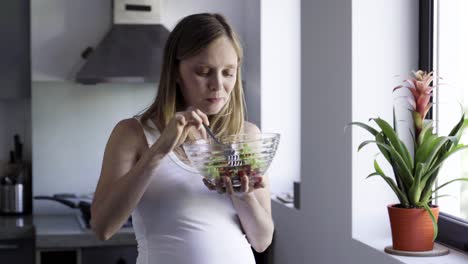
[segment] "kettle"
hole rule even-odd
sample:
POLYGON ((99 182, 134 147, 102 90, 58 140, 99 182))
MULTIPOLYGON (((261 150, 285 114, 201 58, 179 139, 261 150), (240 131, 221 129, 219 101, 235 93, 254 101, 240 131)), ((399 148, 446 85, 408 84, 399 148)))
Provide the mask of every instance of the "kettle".
POLYGON ((5 214, 21 214, 25 213, 24 185, 22 179, 22 175, 24 171, 20 171, 16 176, 10 175, 4 176, 0 181, 0 213, 5 214))
POLYGON ((30 170, 29 164, 23 161, 23 145, 18 134, 15 134, 13 138, 14 144, 14 150, 10 152, 10 162, 4 166, 2 166, 0 176, 0 214, 23 214, 30 213, 31 209, 31 202, 29 202, 31 189, 30 170))
POLYGON ((5 185, 1 185, 0 190, 0 212, 7 214, 19 214, 24 213, 24 191, 23 184, 7 184, 5 185))

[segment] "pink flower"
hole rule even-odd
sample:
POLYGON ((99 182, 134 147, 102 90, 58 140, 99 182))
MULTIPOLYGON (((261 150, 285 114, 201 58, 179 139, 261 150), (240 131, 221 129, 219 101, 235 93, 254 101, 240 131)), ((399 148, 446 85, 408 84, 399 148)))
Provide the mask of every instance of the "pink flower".
POLYGON ((413 96, 414 104, 412 103, 413 108, 413 113, 414 123, 416 131, 416 139, 422 129, 423 121, 432 105, 433 104, 429 102, 432 95, 433 86, 431 84, 434 78, 432 72, 428 73, 420 70, 416 72, 413 72, 415 78, 404 80, 405 84, 399 86, 393 89, 394 91, 400 88, 404 87, 410 90, 413 96))

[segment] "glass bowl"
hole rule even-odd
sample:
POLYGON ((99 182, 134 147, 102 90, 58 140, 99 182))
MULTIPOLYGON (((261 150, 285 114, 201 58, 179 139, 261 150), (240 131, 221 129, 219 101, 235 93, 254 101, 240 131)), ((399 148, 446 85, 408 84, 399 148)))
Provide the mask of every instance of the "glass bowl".
POLYGON ((196 140, 182 145, 193 167, 211 183, 215 184, 217 180, 224 176, 230 177, 234 188, 241 185, 240 177, 247 174, 250 183, 261 183, 261 177, 266 171, 274 158, 280 139, 280 135, 275 133, 261 133, 259 134, 244 134, 225 136, 218 138, 222 144, 217 144, 212 138, 196 140))

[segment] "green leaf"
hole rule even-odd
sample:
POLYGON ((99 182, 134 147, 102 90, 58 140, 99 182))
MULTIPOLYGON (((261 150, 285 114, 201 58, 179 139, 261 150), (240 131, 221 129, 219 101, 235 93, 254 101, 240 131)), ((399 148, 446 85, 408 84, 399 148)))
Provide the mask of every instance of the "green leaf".
POLYGON ((408 193, 408 197, 412 204, 416 204, 419 203, 422 191, 421 180, 422 176, 425 172, 427 168, 426 164, 422 163, 417 163, 416 166, 415 175, 413 183, 411 187, 409 188, 408 193))
POLYGON ((431 197, 432 193, 432 189, 434 185, 438 175, 440 168, 436 170, 435 170, 430 176, 422 180, 422 186, 424 186, 424 188, 421 197, 421 201, 425 201, 429 199, 431 197))
MULTIPOLYGON (((444 156, 437 161, 430 169, 428 169, 429 171, 425 173, 425 174, 423 177, 423 181, 433 174, 436 170, 438 170, 446 159, 455 153, 461 150, 468 148, 468 146, 462 145, 458 145, 458 146, 448 152, 444 154, 444 156)), ((425 182, 423 182, 424 184, 425 186, 425 182)))
POLYGON ((423 203, 422 205, 429 214, 433 225, 434 231, 433 241, 435 241, 436 238, 438 234, 438 227, 436 219, 427 203, 423 203))
POLYGON ((367 176, 366 179, 367 179, 374 176, 381 176, 382 179, 389 185, 396 195, 401 204, 405 206, 409 206, 410 204, 405 194, 399 189, 394 181, 389 177, 377 172, 374 172, 367 176))
POLYGON ((447 146, 447 150, 449 150, 454 147, 457 146, 459 141, 460 141, 462 133, 463 133, 464 117, 464 112, 460 120, 454 127, 449 134, 449 136, 453 136, 456 137, 456 141, 452 144, 448 143, 447 146))
POLYGON ((412 172, 414 168, 414 166, 413 159, 408 149, 404 143, 404 142, 400 140, 401 144, 403 147, 404 155, 409 163, 409 164, 408 168, 409 167, 412 172))
POLYGON ((418 146, 415 155, 415 162, 425 162, 430 153, 433 149, 435 144, 437 144, 437 142, 441 141, 443 137, 437 137, 437 136, 433 134, 428 136, 427 137, 422 144, 418 146))
MULTIPOLYGON (((393 162, 391 158, 390 153, 385 149, 379 145, 377 145, 379 149, 389 163, 393 166, 393 162)), ((377 134, 375 138, 377 142, 388 145, 388 142, 385 141, 385 136, 384 138, 383 132, 381 132, 377 134)))
POLYGON ((457 146, 453 148, 448 152, 443 155, 443 157, 438 160, 437 161, 430 169, 427 170, 430 170, 424 174, 422 181, 422 186, 424 186, 424 189, 422 194, 423 200, 425 200, 429 199, 432 193, 432 187, 434 184, 437 177, 438 172, 444 161, 449 157, 455 153, 461 150, 468 148, 468 146, 461 145, 457 145, 457 146))
POLYGON ((432 130, 433 132, 433 122, 432 120, 428 121, 426 119, 426 121, 417 139, 418 146, 422 145, 425 140, 426 139, 431 135, 433 135, 432 130))
POLYGON ((436 196, 432 198, 427 201, 422 201, 420 202, 427 203, 428 203, 434 200, 439 198, 453 196, 451 195, 440 195, 436 196))
POLYGON ((429 166, 434 163, 435 162, 433 162, 436 157, 438 157, 439 151, 441 150, 445 152, 447 150, 443 147, 447 144, 446 143, 450 141, 453 142, 457 140, 456 137, 439 137, 429 144, 429 148, 430 152, 426 154, 427 153, 425 153, 419 157, 421 162, 423 162, 429 166))
POLYGON ((460 120, 454 127, 449 134, 449 136, 456 136, 462 127, 464 122, 464 113, 463 113, 460 120))
POLYGON ((355 125, 365 129, 373 135, 375 136, 378 132, 377 130, 368 125, 361 122, 352 122, 348 124, 348 126, 353 125, 355 125))
MULTIPOLYGON (((398 188, 403 192, 406 193, 406 189, 403 183, 400 175, 398 171, 397 166, 395 162, 388 151, 379 145, 378 146, 378 147, 381 152, 384 156, 391 166, 394 173, 395 179, 397 183, 398 188)), ((389 143, 386 139, 383 133, 384 132, 379 132, 376 136, 376 141, 385 144, 389 145, 389 143)))
POLYGON ((399 200, 400 200, 400 203, 406 206, 409 205, 408 199, 405 193, 402 192, 395 183, 390 177, 386 176, 382 169, 380 168, 379 163, 378 164, 376 158, 374 161, 374 168, 376 172, 380 174, 384 179, 390 186, 396 194, 397 195, 399 200))
POLYGON ((389 140, 392 145, 398 153, 402 156, 403 160, 406 164, 406 165, 412 172, 413 168, 413 162, 408 150, 406 147, 399 138, 398 136, 392 127, 384 120, 380 118, 375 118, 373 119, 382 130, 385 135, 389 140))
POLYGON ((433 191, 431 192, 433 193, 437 192, 439 190, 449 184, 457 181, 468 181, 468 178, 456 178, 458 179, 454 179, 447 182, 439 186, 433 191))
POLYGON ((468 127, 468 119, 464 119, 463 126, 462 124, 462 129, 466 129, 464 128, 468 127))
POLYGON ((374 143, 382 147, 390 153, 390 155, 395 162, 396 163, 391 165, 395 165, 398 169, 399 174, 401 177, 402 181, 405 186, 405 188, 409 188, 412 184, 413 182, 413 178, 412 173, 409 169, 401 156, 393 147, 393 146, 385 144, 375 141, 371 140, 367 140, 367 141, 362 142, 359 147, 359 150, 363 148, 365 146, 371 143, 374 143))
POLYGON ((401 177, 399 172, 395 165, 392 168, 394 173, 395 179, 396 179, 398 188, 404 193, 406 194, 407 193, 407 189, 404 184, 401 177))

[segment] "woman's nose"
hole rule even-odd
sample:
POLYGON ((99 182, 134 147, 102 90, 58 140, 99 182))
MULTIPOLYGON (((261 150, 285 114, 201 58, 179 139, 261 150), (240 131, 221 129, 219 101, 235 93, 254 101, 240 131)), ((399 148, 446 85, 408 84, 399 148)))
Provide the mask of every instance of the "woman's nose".
POLYGON ((222 76, 218 76, 220 75, 218 74, 214 76, 213 76, 210 81, 209 85, 209 89, 213 91, 217 91, 221 89, 223 85, 222 80, 222 76))

